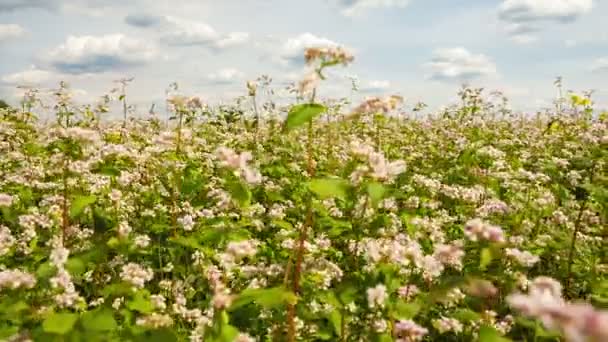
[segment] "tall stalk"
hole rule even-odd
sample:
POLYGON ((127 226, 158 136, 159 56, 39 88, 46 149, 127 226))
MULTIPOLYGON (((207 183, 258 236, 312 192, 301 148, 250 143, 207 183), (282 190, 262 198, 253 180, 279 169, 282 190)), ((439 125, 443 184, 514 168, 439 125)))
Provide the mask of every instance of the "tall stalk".
MULTIPOLYGON (((312 197, 309 193, 307 196, 306 209, 306 215, 305 222, 300 232, 296 254, 296 258, 293 276, 293 285, 292 289, 295 295, 298 295, 300 291, 300 279, 302 271, 302 266, 304 254, 304 246, 308 233, 308 228, 312 228, 314 221, 312 206, 312 197)), ((313 126, 313 122, 311 119, 308 123, 307 134, 307 142, 306 146, 307 156, 307 172, 309 177, 314 177, 313 143, 314 135, 313 126)), ((295 304, 289 303, 288 308, 287 320, 288 322, 288 342, 294 342, 296 333, 295 324, 296 309, 295 304)), ((311 98, 311 103, 314 103, 316 92, 314 89, 311 98)))

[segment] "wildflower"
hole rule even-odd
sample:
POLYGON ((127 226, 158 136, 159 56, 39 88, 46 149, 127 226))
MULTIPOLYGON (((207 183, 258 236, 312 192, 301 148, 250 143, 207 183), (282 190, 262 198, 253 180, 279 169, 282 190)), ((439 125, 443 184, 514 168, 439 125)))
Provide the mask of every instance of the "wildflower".
POLYGON ((137 318, 136 323, 138 326, 142 326, 154 329, 164 328, 165 327, 169 327, 173 325, 173 319, 168 315, 164 314, 152 313, 152 314, 137 318))
POLYGON ((443 264, 445 265, 452 266, 459 271, 462 267, 462 259, 465 254, 461 247, 455 244, 448 245, 444 244, 438 244, 435 248, 433 256, 443 264))
POLYGON ((350 63, 354 60, 354 56, 347 51, 343 47, 335 46, 329 47, 311 47, 306 49, 304 55, 306 63, 310 65, 311 64, 319 60, 322 62, 331 63, 341 64, 346 65, 350 63))
POLYGON ((121 221, 118 226, 118 233, 119 237, 124 238, 125 238, 129 235, 132 230, 132 229, 128 222, 124 221, 121 221))
POLYGON ((182 226, 185 231, 192 231, 194 226, 194 224, 193 217, 190 215, 184 215, 184 216, 177 219, 178 223, 182 226))
POLYGON ((10 289, 25 288, 29 289, 33 287, 36 283, 36 278, 32 275, 26 272, 18 270, 2 270, 0 273, 0 290, 5 289, 10 289))
POLYGON ((352 111, 352 115, 370 114, 383 113, 387 113, 391 111, 396 109, 398 105, 402 103, 404 99, 398 95, 393 95, 383 98, 375 97, 371 97, 367 99, 361 104, 352 111))
POLYGON ((432 323, 435 328, 442 334, 448 332, 452 332, 459 335, 463 330, 463 326, 461 322, 456 319, 444 317, 443 316, 439 319, 435 319, 432 323))
POLYGON ((255 82, 251 81, 247 81, 246 85, 248 90, 248 95, 252 97, 256 95, 257 85, 255 82))
POLYGON ((143 288, 145 283, 153 279, 153 272, 150 268, 141 266, 141 265, 134 263, 128 263, 122 267, 122 271, 120 272, 120 276, 122 280, 127 282, 131 284, 137 288, 143 288))
POLYGON ((166 309, 166 298, 162 295, 151 295, 150 298, 150 300, 155 308, 162 311, 166 309))
POLYGON ((238 154, 229 148, 221 147, 216 150, 216 155, 220 161, 220 165, 227 167, 234 170, 240 176, 244 178, 247 183, 252 184, 256 184, 260 183, 262 179, 259 171, 255 170, 251 168, 247 165, 252 158, 251 153, 246 151, 238 154))
POLYGON ((504 237, 502 229, 500 227, 491 225, 484 222, 479 219, 474 219, 469 221, 465 225, 465 233, 466 237, 473 241, 503 242, 504 242, 504 237))
POLYGON ((418 287, 415 285, 407 285, 400 287, 397 291, 399 296, 404 299, 408 300, 415 296, 419 291, 418 287))
POLYGON ((142 234, 135 236, 134 241, 135 246, 139 247, 140 248, 144 248, 148 247, 150 242, 150 238, 146 235, 145 234, 142 234))
POLYGON ((233 298, 232 294, 231 296, 227 291, 216 291, 212 299, 212 303, 213 307, 219 310, 229 307, 231 305, 233 298))
POLYGON ((7 254, 14 245, 16 241, 16 240, 11 234, 11 232, 9 228, 5 226, 0 225, 0 256, 7 254))
POLYGON ((425 328, 417 324, 411 320, 401 320, 395 323, 395 332, 398 337, 396 341, 405 342, 418 341, 423 340, 424 336, 428 334, 428 329, 425 328))
POLYGON ((316 71, 310 71, 298 84, 298 91, 300 95, 305 96, 308 94, 312 93, 312 92, 318 85, 321 79, 316 71))
POLYGON ((226 249, 227 253, 234 257, 234 259, 239 260, 245 257, 250 257, 255 255, 257 251, 257 241, 253 240, 245 240, 236 242, 234 241, 229 243, 226 249))
POLYGON ((527 267, 531 267, 541 259, 539 257, 527 251, 522 251, 516 248, 505 248, 505 254, 523 266, 527 267))
POLYGON ((382 333, 388 330, 388 324, 386 320, 382 319, 376 319, 378 320, 374 320, 372 324, 373 326, 374 331, 378 333, 382 333))
POLYGON ((252 337, 247 334, 243 333, 239 333, 239 334, 234 340, 234 342, 255 342, 256 340, 252 337))
POLYGON ((371 309, 378 307, 382 308, 384 307, 384 303, 388 297, 387 290, 385 286, 379 283, 376 287, 367 289, 367 298, 368 304, 371 309))
POLYGON ((4 193, 0 193, 0 207, 8 207, 12 205, 14 198, 13 196, 4 193))

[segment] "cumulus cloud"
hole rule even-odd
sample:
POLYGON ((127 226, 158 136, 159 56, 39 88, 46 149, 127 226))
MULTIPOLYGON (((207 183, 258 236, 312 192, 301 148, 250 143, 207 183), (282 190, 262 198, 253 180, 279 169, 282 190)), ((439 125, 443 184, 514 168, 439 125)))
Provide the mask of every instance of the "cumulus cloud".
POLYGON ((140 14, 126 16, 125 21, 128 25, 146 29, 154 29, 159 33, 161 42, 173 46, 205 45, 217 49, 223 49, 244 44, 249 40, 249 34, 246 32, 232 32, 225 34, 217 32, 214 28, 202 21, 196 21, 170 16, 160 16, 140 14))
POLYGON ((495 64, 486 56, 482 54, 475 54, 462 47, 455 48, 445 48, 435 50, 431 61, 424 65, 431 70, 430 79, 441 80, 451 80, 466 81, 485 76, 493 75, 497 73, 495 64))
POLYGON ((342 14, 346 16, 357 16, 369 10, 381 8, 405 8, 409 4, 410 0, 340 0, 339 3, 342 7, 342 14))
POLYGON ((593 0, 504 0, 499 7, 498 12, 499 18, 506 23, 505 30, 514 42, 519 43, 529 43, 537 40, 536 33, 540 30, 539 25, 543 22, 557 22, 564 23, 573 21, 592 10, 593 6, 593 0))
POLYGON ((601 71, 608 71, 608 57, 603 57, 605 58, 599 58, 594 61, 591 66, 591 71, 596 71, 594 72, 601 71))
POLYGON ((12 39, 17 38, 25 34, 25 30, 20 26, 16 24, 0 24, 0 42, 1 42, 12 39))
POLYGON ((62 72, 70 74, 97 73, 113 70, 117 70, 145 64, 156 58, 159 54, 157 48, 148 42, 126 36, 123 34, 110 34, 99 36, 69 36, 65 42, 59 46, 53 49, 47 54, 46 59, 54 68, 62 72))
POLYGON ((213 83, 220 84, 228 84, 233 83, 239 80, 241 80, 245 77, 244 73, 234 68, 224 68, 212 73, 207 76, 207 79, 213 83))
POLYGON ((24 85, 25 86, 35 86, 45 82, 51 79, 52 73, 48 71, 40 69, 33 65, 30 69, 3 76, 2 81, 7 84, 18 86, 24 85))

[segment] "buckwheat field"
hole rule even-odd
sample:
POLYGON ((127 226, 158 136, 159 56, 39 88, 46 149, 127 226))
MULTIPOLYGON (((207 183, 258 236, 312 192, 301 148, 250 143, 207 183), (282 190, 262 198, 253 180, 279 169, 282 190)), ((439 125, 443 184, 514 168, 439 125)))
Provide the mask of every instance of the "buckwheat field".
POLYGON ((307 48, 304 58, 312 72, 294 87, 292 104, 259 103, 259 94, 270 86, 268 78, 247 82, 241 103, 211 107, 198 98, 179 95, 167 97, 169 120, 154 115, 128 116, 128 94, 124 90, 106 97, 104 102, 83 107, 72 104, 68 84, 61 83, 51 103, 41 104, 34 89, 27 90, 20 107, 0 110, 0 337, 7 341, 385 341, 608 341, 608 115, 594 112, 590 96, 570 94, 558 100, 554 111, 516 115, 498 98, 479 89, 463 88, 459 94, 460 104, 429 115, 416 115, 424 103, 403 112, 404 98, 396 95, 369 98, 359 105, 320 97, 316 90, 329 70, 356 62, 348 50, 333 48, 307 48), (125 107, 123 120, 101 120, 112 101, 125 107), (44 105, 56 114, 48 120, 37 119, 36 111, 44 105))

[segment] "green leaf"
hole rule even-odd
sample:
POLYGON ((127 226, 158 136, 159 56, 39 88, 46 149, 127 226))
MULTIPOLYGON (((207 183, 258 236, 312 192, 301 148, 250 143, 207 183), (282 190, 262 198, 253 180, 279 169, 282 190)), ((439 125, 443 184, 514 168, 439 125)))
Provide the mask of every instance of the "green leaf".
POLYGON ((117 328, 117 324, 113 316, 112 310, 104 309, 99 309, 97 310, 91 311, 84 313, 81 319, 81 323, 86 330, 99 331, 112 331, 117 328))
POLYGON ((293 106, 290 110, 288 114, 287 118, 285 122, 285 130, 291 130, 297 127, 307 123, 312 120, 317 116, 322 113, 326 111, 326 107, 319 104, 310 103, 308 104, 302 104, 293 106))
POLYGON ((451 316, 459 320, 459 321, 466 322, 476 321, 482 318, 480 316, 477 312, 464 308, 463 309, 459 309, 454 312, 451 316))
POLYGON ((338 198, 346 201, 348 195, 348 191, 350 186, 348 181, 338 178, 323 178, 321 179, 314 179, 308 182, 308 188, 320 198, 322 199, 333 198, 338 198))
POLYGON ((335 333, 337 336, 341 336, 341 333, 342 315, 339 310, 335 309, 330 314, 328 318, 332 325, 335 333))
POLYGON ((369 195, 373 206, 376 206, 384 197, 386 193, 386 188, 381 184, 376 182, 372 182, 367 185, 367 189, 368 195, 369 195))
POLYGON ((225 322, 222 326, 219 341, 224 342, 234 342, 236 338, 239 334, 239 330, 236 328, 226 323, 225 322))
POLYGON ((141 313, 149 313, 153 311, 154 307, 149 298, 149 293, 146 291, 138 291, 135 295, 132 300, 127 303, 127 307, 131 310, 140 312, 141 313))
POLYGON ((193 237, 187 237, 179 236, 177 237, 173 237, 169 239, 169 241, 179 245, 193 249, 199 249, 203 248, 197 240, 193 237))
POLYGON ((412 319, 417 315, 421 308, 420 304, 413 302, 407 303, 403 301, 399 301, 395 304, 394 313, 394 318, 399 320, 412 319))
POLYGON ((67 260, 65 267, 66 269, 71 275, 76 276, 82 275, 85 271, 86 267, 83 261, 79 258, 71 258, 67 260))
POLYGON ((71 313, 52 313, 45 319, 42 325, 43 331, 49 333, 53 333, 62 335, 66 334, 72 330, 75 324, 78 319, 78 315, 71 313))
POLYGON ((492 327, 488 326, 482 326, 479 331, 479 342, 510 342, 511 340, 502 336, 497 330, 492 327))
POLYGON ((227 187, 229 192, 234 200, 241 206, 246 206, 250 203, 251 197, 251 193, 247 185, 245 185, 241 180, 236 179, 231 181, 227 182, 227 187))
POLYGON ((163 329, 147 331, 143 334, 139 336, 137 336, 136 341, 147 342, 177 342, 178 338, 172 330, 164 328, 166 329, 163 329))
POLYGON ((262 289, 247 289, 241 292, 241 293, 233 303, 229 310, 232 311, 254 302, 265 308, 274 308, 279 307, 287 303, 294 303, 297 301, 297 297, 291 292, 281 287, 274 287, 276 288, 262 289))
POLYGON ((491 263, 493 259, 493 255, 491 249, 486 247, 487 248, 482 249, 481 253, 480 254, 480 269, 482 270, 486 270, 487 266, 491 263))
POLYGON ((42 279, 47 279, 53 276, 54 276, 57 271, 56 267, 54 266, 49 262, 46 262, 39 265, 36 271, 36 274, 37 278, 42 279))
POLYGON ((87 196, 78 196, 73 199, 71 204, 70 211, 70 217, 72 218, 76 218, 80 216, 83 212, 86 207, 91 205, 96 202, 97 197, 93 195, 89 195, 87 196))

